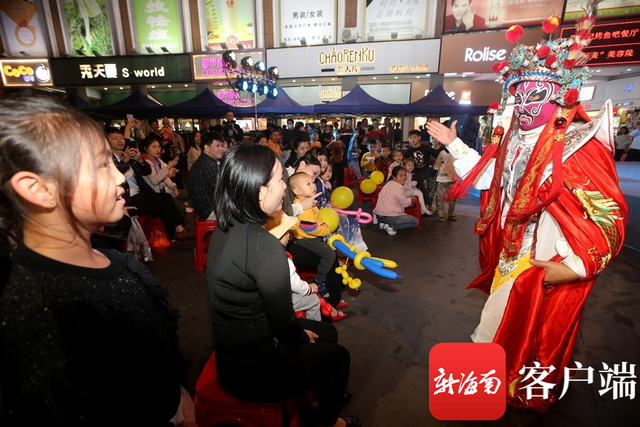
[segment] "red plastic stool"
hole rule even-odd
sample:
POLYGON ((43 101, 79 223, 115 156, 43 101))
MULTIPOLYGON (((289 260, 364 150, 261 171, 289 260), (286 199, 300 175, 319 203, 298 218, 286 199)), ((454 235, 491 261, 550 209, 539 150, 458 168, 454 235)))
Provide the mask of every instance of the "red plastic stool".
POLYGON ((354 168, 350 167, 345 167, 344 170, 344 181, 343 185, 348 187, 353 186, 357 184, 356 176, 355 173, 354 168))
POLYGON ((222 424, 230 424, 243 427, 264 427, 268 426, 279 427, 295 427, 299 425, 299 417, 295 398, 284 402, 268 403, 259 403, 243 401, 228 393, 219 382, 217 375, 217 370, 214 351, 206 364, 197 381, 194 402, 196 414, 196 422, 201 427, 210 427, 222 424), (287 418, 289 422, 285 424, 287 418))
POLYGON ((210 221, 206 220, 202 221, 196 218, 195 225, 195 238, 194 261, 195 271, 203 271, 207 260, 207 252, 212 232, 216 229, 218 225, 217 221, 210 221))
POLYGON ((405 213, 411 216, 417 217, 418 221, 417 230, 421 230, 421 210, 419 200, 417 196, 413 196, 413 204, 405 209, 405 213))
POLYGON ((357 186, 357 197, 356 199, 358 203, 362 204, 365 200, 370 200, 373 204, 374 202, 374 207, 377 201, 378 195, 381 189, 381 185, 378 185, 373 193, 367 194, 363 193, 360 187, 360 185, 365 178, 363 177, 357 186))

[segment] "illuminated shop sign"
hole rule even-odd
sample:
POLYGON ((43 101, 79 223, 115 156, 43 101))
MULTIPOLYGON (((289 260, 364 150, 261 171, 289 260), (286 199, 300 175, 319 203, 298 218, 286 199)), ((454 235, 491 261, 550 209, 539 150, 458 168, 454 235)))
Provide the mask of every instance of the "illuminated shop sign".
MULTIPOLYGON (((197 54, 192 55, 193 80, 198 81, 207 81, 225 79, 227 78, 227 74, 223 65, 222 57, 222 53, 217 53, 213 54, 197 54)), ((262 49, 258 50, 246 50, 236 51, 239 63, 244 56, 251 56, 255 63, 259 61, 263 61, 264 52, 262 49)), ((235 78, 238 76, 234 73, 229 73, 228 78, 235 78)))
POLYGON ((13 60, 0 60, 0 67, 2 74, 2 81, 4 86, 9 87, 17 87, 52 86, 53 84, 49 63, 47 59, 37 60, 26 60, 15 59, 13 60))
MULTIPOLYGON (((452 36, 446 36, 442 38, 442 43, 440 63, 440 73, 460 73, 464 72, 487 73, 492 73, 492 67, 495 62, 507 60, 515 45, 506 40, 503 32, 494 32, 492 33, 452 36)), ((526 29, 520 43, 527 45, 534 45, 542 39, 543 33, 540 29, 526 29)))
MULTIPOLYGON (((584 52, 589 55, 588 65, 620 65, 640 63, 640 22, 639 20, 614 23, 605 23, 595 24, 592 30, 592 40, 589 46, 584 49, 584 52)), ((561 37, 569 37, 575 34, 575 27, 565 27, 561 29, 561 37)))
POLYGON ((321 101, 331 101, 339 99, 343 96, 343 92, 341 86, 330 86, 324 87, 319 88, 318 95, 321 101))
POLYGON ((437 73, 439 68, 440 39, 424 39, 399 42, 360 43, 355 47, 340 45, 310 46, 302 48, 280 49, 268 49, 266 55, 269 62, 275 64, 287 64, 287 67, 280 70, 282 78, 329 76, 358 75, 409 74, 437 73), (300 55, 311 58, 316 58, 316 61, 300 61, 300 55))
POLYGON ((175 55, 159 55, 119 57, 88 57, 66 58, 51 58, 53 76, 57 86, 84 86, 101 85, 171 83, 191 82, 191 68, 188 54, 179 54, 175 55))

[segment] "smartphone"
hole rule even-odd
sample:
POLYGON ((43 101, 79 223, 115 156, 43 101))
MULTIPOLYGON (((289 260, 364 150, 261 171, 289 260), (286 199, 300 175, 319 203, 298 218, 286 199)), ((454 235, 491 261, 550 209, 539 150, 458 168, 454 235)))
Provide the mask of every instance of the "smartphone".
POLYGON ((179 158, 182 154, 182 153, 181 151, 177 151, 175 154, 176 155, 174 156, 179 158))
POLYGON ((133 148, 138 149, 138 145, 136 141, 134 140, 129 140, 127 144, 128 149, 129 148, 133 148))
POLYGON ((134 117, 133 114, 127 114, 126 116, 127 122, 132 122, 134 121, 134 117))

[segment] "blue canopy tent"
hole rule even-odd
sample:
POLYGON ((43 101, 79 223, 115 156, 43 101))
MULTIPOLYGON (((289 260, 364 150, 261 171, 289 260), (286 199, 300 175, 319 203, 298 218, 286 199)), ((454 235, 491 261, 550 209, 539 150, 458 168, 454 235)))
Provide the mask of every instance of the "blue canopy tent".
POLYGON ((167 116, 180 117, 223 117, 226 111, 231 110, 235 112, 238 109, 220 100, 208 87, 192 99, 184 102, 163 108, 163 114, 167 116))
MULTIPOLYGON (((291 98, 284 89, 280 88, 278 96, 274 99, 268 98, 258 104, 257 109, 258 116, 294 115, 312 115, 314 112, 314 106, 303 106, 291 98)), ((252 116, 255 114, 254 107, 241 107, 236 109, 236 111, 239 116, 252 116)))
POLYGON ((144 95, 138 91, 134 91, 131 95, 124 99, 108 106, 98 108, 92 111, 92 114, 99 115, 119 119, 124 119, 127 114, 132 114, 137 118, 145 118, 158 117, 164 115, 164 111, 162 105, 144 95))
POLYGON ((366 93, 367 92, 358 85, 345 96, 335 101, 324 104, 317 104, 313 106, 315 114, 323 115, 324 114, 343 114, 354 115, 377 114, 402 115, 404 105, 398 104, 390 104, 379 100, 366 93))
POLYGON ((75 93, 72 93, 67 96, 65 100, 69 105, 75 109, 88 113, 98 108, 92 104, 75 93))
POLYGON ((474 116, 487 114, 488 106, 476 106, 462 105, 451 99, 444 90, 441 85, 439 85, 430 91, 428 95, 412 103, 403 105, 403 111, 405 115, 436 116, 448 116, 456 114, 465 114, 474 116))

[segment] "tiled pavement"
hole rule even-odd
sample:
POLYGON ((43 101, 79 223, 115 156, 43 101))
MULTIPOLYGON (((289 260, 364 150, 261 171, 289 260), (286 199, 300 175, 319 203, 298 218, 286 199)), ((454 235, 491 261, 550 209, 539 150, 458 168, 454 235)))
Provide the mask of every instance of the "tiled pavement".
MULTIPOLYGON (((456 210, 458 221, 441 223, 432 218, 423 218, 423 230, 401 231, 392 237, 373 226, 363 226, 363 234, 372 255, 397 261, 400 278, 391 281, 365 271, 350 271, 364 282, 359 291, 345 290, 342 296, 350 305, 345 311, 350 317, 335 324, 339 331, 341 344, 351 351, 352 367, 348 388, 354 396, 342 413, 359 415, 366 427, 397 426, 459 426, 476 425, 499 426, 640 426, 640 403, 628 398, 613 400, 611 393, 599 396, 600 380, 597 372, 605 362, 611 365, 625 361, 637 364, 640 360, 640 288, 639 279, 640 251, 627 246, 599 277, 587 302, 573 358, 596 370, 593 384, 576 382, 570 386, 568 394, 544 415, 509 408, 500 420, 489 422, 441 422, 429 413, 428 396, 428 358, 430 349, 439 342, 466 342, 477 323, 486 297, 481 291, 465 289, 479 271, 477 238, 473 233, 473 224, 478 215, 477 199, 469 198, 459 202, 456 210)), ((187 380, 192 393, 198 374, 214 347, 204 272, 194 271, 192 251, 172 250, 168 255, 156 255, 150 267, 161 279, 171 296, 171 304, 181 312, 180 334, 182 351, 193 364, 187 380)), ((640 169, 636 168, 631 175, 637 189, 640 169)), ((370 205, 365 201, 364 210, 370 210, 370 205)), ((193 228, 193 219, 189 218, 188 226, 193 228)))

